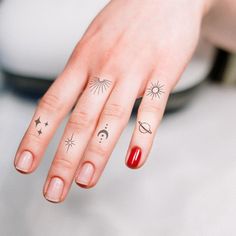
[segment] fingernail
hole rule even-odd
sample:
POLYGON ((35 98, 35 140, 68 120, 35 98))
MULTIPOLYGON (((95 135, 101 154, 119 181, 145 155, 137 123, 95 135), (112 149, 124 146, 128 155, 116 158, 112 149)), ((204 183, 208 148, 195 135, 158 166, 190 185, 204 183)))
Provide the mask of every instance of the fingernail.
POLYGON ((31 168, 33 161, 33 155, 28 151, 24 151, 20 156, 16 164, 16 169, 18 169, 20 171, 24 172, 28 172, 31 168))
POLYGON ((76 182, 79 184, 87 186, 90 182, 91 181, 94 174, 94 166, 90 163, 86 162, 88 163, 84 163, 80 170, 76 179, 76 182))
POLYGON ((141 159, 142 153, 142 151, 140 147, 133 147, 131 151, 129 157, 127 161, 127 166, 132 169, 135 169, 138 165, 141 159))
POLYGON ((63 194, 64 183, 61 179, 57 177, 53 177, 50 182, 46 193, 45 195, 46 199, 52 202, 59 202, 61 200, 62 192, 63 194))

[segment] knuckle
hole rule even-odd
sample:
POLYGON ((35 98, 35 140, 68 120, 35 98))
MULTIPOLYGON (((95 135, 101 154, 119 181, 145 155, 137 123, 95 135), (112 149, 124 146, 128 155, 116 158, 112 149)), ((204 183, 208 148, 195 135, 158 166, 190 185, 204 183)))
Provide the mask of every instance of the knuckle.
POLYGON ((161 114, 165 111, 164 110, 162 107, 152 104, 146 104, 141 107, 140 108, 139 112, 144 112, 157 114, 161 114))
POLYGON ((75 169, 75 167, 72 162, 64 158, 58 158, 54 160, 53 163, 52 167, 55 172, 61 172, 63 170, 67 171, 71 171, 75 169))
POLYGON ((83 128, 89 129, 87 128, 92 127, 95 122, 95 118, 88 113, 89 112, 83 111, 75 111, 77 112, 73 112, 68 122, 68 125, 79 129, 85 129, 83 128))
POLYGON ((120 119, 124 120, 127 116, 127 113, 126 108, 116 103, 111 103, 106 105, 103 111, 103 115, 106 116, 112 117, 113 118, 120 119))
POLYGON ((95 145, 94 144, 89 146, 88 147, 87 151, 89 152, 97 155, 103 157, 107 156, 107 149, 101 146, 95 145))
POLYGON ((60 109, 62 104, 58 96, 55 95, 50 93, 46 93, 41 99, 39 103, 39 107, 42 109, 44 109, 52 112, 56 111, 60 109))

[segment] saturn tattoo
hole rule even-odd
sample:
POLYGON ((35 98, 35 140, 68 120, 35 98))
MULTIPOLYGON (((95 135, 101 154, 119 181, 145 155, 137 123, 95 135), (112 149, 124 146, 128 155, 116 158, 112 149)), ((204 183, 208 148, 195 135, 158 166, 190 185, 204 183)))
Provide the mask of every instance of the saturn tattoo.
POLYGON ((147 122, 143 122, 139 121, 138 120, 139 128, 140 133, 145 134, 147 133, 152 134, 150 123, 149 125, 147 122))

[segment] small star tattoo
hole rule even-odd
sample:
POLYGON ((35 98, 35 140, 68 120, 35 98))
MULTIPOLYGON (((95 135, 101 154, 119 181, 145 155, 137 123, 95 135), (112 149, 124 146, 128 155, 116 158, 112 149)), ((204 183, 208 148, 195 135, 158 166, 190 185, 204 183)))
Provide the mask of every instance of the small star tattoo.
POLYGON ((45 125, 45 127, 48 126, 48 122, 44 123, 45 125))
POLYGON ((74 132, 69 139, 68 137, 65 141, 66 144, 65 145, 67 149, 66 152, 68 152, 70 148, 71 148, 75 145, 75 141, 73 140, 74 132))
POLYGON ((40 118, 39 116, 39 118, 35 120, 35 123, 36 127, 41 123, 40 118))
POLYGON ((42 133, 42 129, 38 130, 39 137, 42 133))

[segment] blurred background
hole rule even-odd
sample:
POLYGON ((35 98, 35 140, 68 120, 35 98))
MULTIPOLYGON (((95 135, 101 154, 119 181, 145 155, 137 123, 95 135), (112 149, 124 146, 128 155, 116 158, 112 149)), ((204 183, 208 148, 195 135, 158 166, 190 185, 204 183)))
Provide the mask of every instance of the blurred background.
POLYGON ((236 97, 236 55, 216 48, 201 37, 196 53, 170 98, 165 117, 160 128, 147 164, 140 171, 131 171, 124 166, 124 159, 135 122, 135 115, 139 102, 136 105, 130 121, 114 151, 111 159, 99 184, 93 190, 83 190, 74 185, 65 202, 59 205, 50 204, 42 197, 42 187, 66 121, 59 128, 46 153, 45 157, 37 171, 29 176, 23 176, 14 171, 13 160, 16 149, 30 121, 38 100, 63 68, 71 52, 93 18, 107 4, 107 0, 88 1, 82 0, 73 0, 69 2, 64 0, 20 0, 2 0, 0 4, 0 168, 0 235, 25 236, 58 235, 111 236, 122 235, 126 236, 153 235, 170 236, 209 235, 213 236, 236 235, 236 227, 234 221, 236 214, 236 155, 235 149, 236 137, 235 131, 236 111, 235 105, 236 97))

